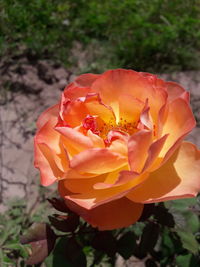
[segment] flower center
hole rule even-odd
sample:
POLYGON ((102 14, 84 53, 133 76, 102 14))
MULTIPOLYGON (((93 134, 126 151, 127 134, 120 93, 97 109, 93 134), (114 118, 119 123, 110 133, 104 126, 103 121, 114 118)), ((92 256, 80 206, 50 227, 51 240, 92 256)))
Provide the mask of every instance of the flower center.
POLYGON ((88 115, 87 115, 85 119, 83 121, 83 126, 86 130, 90 130, 95 134, 99 135, 101 138, 105 139, 107 138, 107 134, 112 130, 113 131, 119 131, 127 133, 130 135, 131 135, 139 130, 137 128, 139 121, 133 122, 127 122, 125 119, 121 118, 120 119, 118 123, 117 124, 114 120, 110 120, 110 121, 106 123, 99 118, 94 116, 88 115))

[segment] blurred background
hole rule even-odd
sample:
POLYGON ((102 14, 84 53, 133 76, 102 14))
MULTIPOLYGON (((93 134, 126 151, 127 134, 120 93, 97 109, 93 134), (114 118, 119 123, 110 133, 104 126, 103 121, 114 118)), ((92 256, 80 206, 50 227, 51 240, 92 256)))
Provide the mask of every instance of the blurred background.
POLYGON ((167 72, 171 71, 199 69, 200 25, 200 0, 188 0, 184 1, 176 0, 171 1, 167 0, 154 0, 150 1, 132 0, 125 0, 121 1, 115 0, 104 0, 100 1, 96 0, 35 0, 31 1, 25 0, 0 0, 0 46, 1 56, 13 57, 14 56, 26 55, 30 60, 45 59, 50 59, 63 64, 67 67, 76 67, 79 61, 79 72, 93 71, 97 72, 101 72, 106 69, 120 67, 153 72, 167 72))
MULTIPOLYGON (((140 71, 152 72, 165 79, 180 82, 191 94, 191 103, 197 122, 197 127, 188 138, 200 147, 200 0, 153 0, 149 1, 135 0, 27 0, 0 0, 0 214, 0 228, 4 229, 4 237, 0 233, 0 266, 25 266, 22 254, 26 252, 18 245, 19 233, 34 221, 46 220, 50 208, 45 198, 53 196, 55 187, 45 188, 39 186, 39 173, 33 166, 33 137, 36 130, 35 123, 40 113, 50 106, 59 101, 61 90, 79 74, 89 72, 100 73, 112 68, 128 68, 140 71), (8 256, 8 250, 1 250, 1 242, 10 242, 9 235, 14 235, 15 243, 18 254, 8 256)), ((190 238, 188 247, 196 248, 196 242, 190 238)), ((199 266, 197 265, 182 265, 186 260, 181 258, 182 262, 175 266, 199 266)), ((195 216, 196 227, 194 231, 199 232, 198 220, 195 216)), ((175 249, 170 252, 175 255, 176 245, 175 249)))

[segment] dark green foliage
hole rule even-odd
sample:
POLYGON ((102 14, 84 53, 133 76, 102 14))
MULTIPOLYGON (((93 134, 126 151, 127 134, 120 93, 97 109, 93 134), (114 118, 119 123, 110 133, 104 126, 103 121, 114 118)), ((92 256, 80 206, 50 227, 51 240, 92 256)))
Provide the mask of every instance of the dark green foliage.
POLYGON ((150 251, 150 254, 153 250, 157 242, 159 236, 160 230, 159 232, 160 228, 159 225, 155 223, 150 223, 145 226, 145 227, 142 234, 140 243, 138 247, 136 255, 138 256, 136 257, 143 259, 150 251))
POLYGON ((116 241, 111 232, 109 231, 103 231, 99 232, 99 230, 95 235, 91 243, 92 247, 98 250, 105 252, 108 256, 113 257, 115 257, 114 256, 116 252, 116 241))
POLYGON ((78 226, 79 224, 79 216, 75 214, 64 215, 54 214, 53 216, 49 216, 49 221, 50 221, 52 226, 53 226, 58 230, 64 232, 74 232, 78 226))
POLYGON ((65 204, 63 199, 55 198, 51 198, 53 199, 48 199, 49 203, 57 210, 61 212, 68 213, 66 212, 70 212, 70 211, 66 205, 65 204))
POLYGON ((49 201, 56 210, 63 212, 48 216, 51 224, 43 223, 35 223, 31 225, 31 220, 45 221, 45 218, 39 215, 38 211, 42 212, 47 208, 43 206, 31 217, 26 212, 23 202, 16 202, 16 204, 12 204, 8 212, 0 216, 0 226, 3 230, 0 234, 0 256, 2 266, 12 265, 17 267, 28 266, 27 264, 32 264, 36 266, 53 267, 58 267, 62 266, 77 267, 114 266, 118 253, 126 260, 133 256, 145 262, 145 266, 150 267, 159 266, 164 267, 168 266, 181 267, 194 267, 199 266, 200 262, 199 253, 200 243, 198 238, 200 228, 199 221, 200 207, 198 199, 189 199, 172 201, 146 206, 142 215, 142 222, 138 222, 129 227, 112 231, 99 231, 89 225, 68 209, 60 199, 53 198, 49 201), (19 238, 21 243, 29 245, 20 245, 19 238), (22 233, 21 238, 18 237, 22 233))
POLYGON ((199 215, 200 215, 199 199, 198 198, 196 199, 188 199, 172 201, 168 203, 166 203, 166 207, 168 207, 170 212, 174 218, 176 231, 181 240, 182 244, 185 249, 187 249, 193 253, 198 253, 200 247, 195 234, 198 234, 200 227, 199 215))
POLYGON ((165 206, 161 204, 159 205, 154 208, 154 212, 153 212, 155 216, 155 219, 162 225, 170 227, 174 227, 175 224, 174 219, 171 213, 169 213, 169 211, 164 207, 165 206))
POLYGON ((125 259, 129 259, 134 253, 134 251, 137 245, 136 244, 137 237, 136 236, 133 232, 129 231, 128 231, 117 240, 117 252, 125 259))
MULTIPOLYGON (((0 47, 1 53, 13 54, 18 53, 22 50, 27 48, 27 52, 30 59, 37 57, 49 57, 58 59, 65 63, 75 64, 74 59, 71 55, 71 48, 75 42, 79 42, 88 47, 89 57, 85 65, 86 70, 80 71, 101 71, 106 68, 123 67, 146 71, 164 71, 188 69, 194 69, 199 67, 200 26, 200 0, 189 0, 183 1, 175 0, 171 1, 155 0, 150 1, 132 0, 126 0, 122 1, 114 0, 109 1, 105 0, 100 1, 96 0, 78 0, 74 1, 70 0, 36 0, 32 1, 10 0, 1 0, 0 5, 0 47)), ((76 51, 74 57, 79 58, 78 51, 76 51)))
MULTIPOLYGON (((25 266, 25 262, 29 255, 30 251, 29 245, 22 245, 20 242, 20 235, 26 231, 34 221, 44 221, 44 217, 45 213, 44 214, 45 205, 41 203, 39 208, 35 211, 34 215, 30 217, 30 213, 27 211, 25 203, 23 200, 14 199, 12 202, 8 203, 8 210, 1 214, 0 215, 0 266, 15 266, 20 267, 25 266), (44 210, 42 214, 40 210, 44 210)), ((23 241, 29 241, 28 239, 23 241)))

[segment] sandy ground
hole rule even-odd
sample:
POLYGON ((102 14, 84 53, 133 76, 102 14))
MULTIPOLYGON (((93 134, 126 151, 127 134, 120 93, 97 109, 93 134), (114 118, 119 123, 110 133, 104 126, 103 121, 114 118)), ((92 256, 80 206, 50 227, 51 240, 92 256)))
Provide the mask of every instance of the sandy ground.
MULTIPOLYGON (((38 171, 33 168, 33 138, 35 131, 35 122, 40 113, 48 107, 56 103, 59 99, 61 91, 67 83, 73 79, 74 75, 65 69, 48 61, 30 62, 25 58, 21 58, 16 61, 0 62, 0 73, 1 77, 0 84, 0 209, 1 211, 8 199, 15 197, 25 198, 28 203, 33 203, 38 194, 39 176, 38 171)), ((186 72, 158 75, 165 79, 176 81, 180 83, 191 92, 192 107, 199 122, 200 122, 200 72, 190 71, 186 72)), ((190 135, 189 139, 200 147, 200 124, 190 135)))

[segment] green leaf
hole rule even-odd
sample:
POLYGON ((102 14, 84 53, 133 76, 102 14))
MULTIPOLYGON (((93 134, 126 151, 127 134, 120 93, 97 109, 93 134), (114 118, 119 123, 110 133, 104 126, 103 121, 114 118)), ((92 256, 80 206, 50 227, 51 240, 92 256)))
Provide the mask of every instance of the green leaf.
POLYGON ((57 242, 55 248, 53 252, 52 262, 52 266, 55 267, 65 266, 66 267, 86 267, 86 257, 82 250, 81 246, 78 243, 74 237, 70 238, 64 237, 62 238, 60 238, 57 242))
POLYGON ((79 224, 79 216, 76 214, 72 213, 68 215, 64 215, 54 214, 53 216, 49 216, 49 221, 50 221, 52 226, 53 226, 58 230, 64 232, 74 232, 78 226, 79 224))
POLYGON ((187 199, 182 199, 174 200, 166 202, 165 201, 165 206, 170 209, 171 208, 173 208, 180 211, 185 211, 188 207, 193 206, 197 204, 197 198, 189 198, 187 199))
POLYGON ((3 248, 11 250, 15 250, 19 251, 20 254, 24 259, 28 257, 29 256, 27 247, 28 246, 22 245, 19 243, 7 243, 3 248))
POLYGON ((199 256, 195 257, 195 256, 191 254, 186 254, 188 255, 180 255, 176 257, 176 261, 177 267, 199 267, 200 265, 200 260, 199 256))
POLYGON ((174 243, 170 235, 169 231, 165 231, 162 236, 162 241, 161 246, 162 250, 162 254, 167 257, 170 255, 174 255, 174 254, 176 250, 174 243))
POLYGON ((73 266, 82 267, 86 266, 86 257, 82 250, 82 248, 74 237, 71 237, 68 241, 66 249, 66 255, 67 257, 73 265, 73 266))
POLYGON ((152 215, 153 215, 154 210, 155 206, 155 204, 153 203, 149 204, 145 204, 144 207, 142 214, 139 220, 140 221, 145 221, 152 215))
POLYGON ((109 231, 100 231, 98 232, 97 232, 92 241, 92 247, 98 250, 103 251, 108 254, 108 255, 112 257, 115 253, 117 249, 116 245, 116 241, 111 232, 109 231))
POLYGON ((56 243, 55 247, 53 251, 52 257, 49 258, 49 256, 47 259, 49 266, 56 267, 64 266, 67 267, 73 267, 72 263, 67 259, 65 251, 67 246, 68 240, 67 236, 62 238, 58 239, 56 243))
POLYGON ((158 222, 162 225, 170 227, 174 227, 175 224, 174 219, 171 213, 169 213, 168 209, 165 208, 164 205, 159 205, 154 208, 154 210, 155 220, 156 218, 158 222))
POLYGON ((5 266, 5 264, 9 264, 6 266, 10 266, 10 263, 13 263, 13 260, 9 258, 6 254, 4 254, 3 259, 4 265, 2 266, 5 266))
POLYGON ((141 222, 136 222, 136 223, 130 226, 129 229, 131 229, 131 231, 133 231, 137 236, 141 236, 145 227, 145 223, 141 222))
POLYGON ((127 232, 121 237, 120 238, 117 242, 117 251, 124 259, 128 259, 133 253, 136 246, 136 237, 131 231, 127 232))
POLYGON ((20 250, 21 246, 21 244, 17 243, 13 243, 15 244, 7 244, 3 247, 5 248, 15 250, 20 250))
POLYGON ((3 251, 0 247, 0 266, 3 266, 3 258, 4 256, 3 251))
POLYGON ((200 227, 200 222, 198 217, 196 213, 195 212, 199 210, 199 208, 198 203, 196 198, 193 198, 189 199, 184 199, 171 201, 170 200, 168 204, 165 204, 166 207, 167 205, 171 213, 172 214, 177 228, 181 230, 189 232, 194 233, 198 232, 200 227))
POLYGON ((151 252, 156 244, 159 236, 159 231, 160 229, 158 224, 152 223, 148 223, 145 227, 143 231, 143 232, 139 246, 137 253, 138 253, 137 257, 141 258, 145 257, 147 253, 151 252))
POLYGON ((51 253, 46 259, 45 257, 44 264, 45 262, 45 267, 52 267, 53 265, 53 253, 51 253))
POLYGON ((182 242, 183 247, 188 250, 195 254, 197 253, 199 249, 199 245, 196 239, 195 240, 195 236, 192 233, 188 232, 177 231, 177 233, 179 236, 182 242))
POLYGON ((190 263, 192 256, 191 254, 186 254, 188 255, 180 255, 176 257, 176 261, 177 267, 190 267, 190 263))
POLYGON ((47 199, 53 207, 57 210, 61 212, 68 213, 72 212, 70 210, 66 205, 63 199, 57 198, 53 198, 51 199, 47 199))

